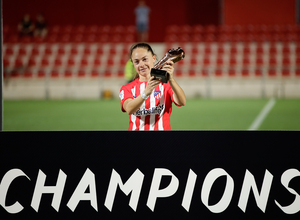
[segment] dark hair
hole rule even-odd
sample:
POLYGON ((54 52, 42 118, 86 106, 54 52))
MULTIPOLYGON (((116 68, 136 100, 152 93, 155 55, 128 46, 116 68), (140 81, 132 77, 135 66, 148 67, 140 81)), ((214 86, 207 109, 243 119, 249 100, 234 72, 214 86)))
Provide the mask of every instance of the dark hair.
MULTIPOLYGON (((145 49, 152 54, 153 57, 155 54, 155 57, 157 57, 156 55, 153 51, 153 50, 149 44, 141 42, 142 43, 138 43, 131 46, 129 53, 129 57, 131 61, 132 63, 132 61, 131 57, 134 49, 139 48, 143 48, 145 49)), ((136 75, 134 78, 134 80, 138 78, 139 78, 139 74, 137 72, 136 75)))

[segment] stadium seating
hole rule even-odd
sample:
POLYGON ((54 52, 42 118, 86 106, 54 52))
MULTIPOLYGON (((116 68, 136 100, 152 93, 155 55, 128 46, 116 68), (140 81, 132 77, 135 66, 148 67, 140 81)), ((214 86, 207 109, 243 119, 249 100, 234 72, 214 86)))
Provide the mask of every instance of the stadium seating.
MULTIPOLYGON (((166 51, 176 45, 183 47, 189 55, 184 60, 176 64, 176 71, 174 75, 191 77, 198 76, 205 77, 209 75, 220 77, 258 77, 265 73, 269 77, 299 77, 300 73, 300 28, 296 25, 217 25, 171 25, 166 28, 164 42, 166 51)), ((75 75, 79 77, 87 76, 100 77, 98 76, 110 77, 115 76, 120 77, 128 58, 129 49, 135 38, 135 29, 134 25, 126 26, 111 26, 81 25, 56 25, 49 27, 49 35, 45 38, 19 38, 14 29, 8 26, 3 26, 3 39, 4 43, 3 54, 4 71, 5 75, 9 72, 16 77, 20 75, 28 78, 35 77, 43 77, 49 73, 53 77, 75 75)))

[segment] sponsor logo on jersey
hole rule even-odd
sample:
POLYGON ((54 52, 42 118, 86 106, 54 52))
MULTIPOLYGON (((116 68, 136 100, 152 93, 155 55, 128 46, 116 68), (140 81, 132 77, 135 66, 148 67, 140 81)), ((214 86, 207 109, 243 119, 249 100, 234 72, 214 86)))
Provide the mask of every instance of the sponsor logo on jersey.
POLYGON ((133 115, 138 116, 144 116, 154 114, 161 114, 161 113, 164 109, 165 105, 164 104, 160 104, 162 105, 159 105, 155 107, 153 107, 149 109, 140 109, 136 111, 133 115))

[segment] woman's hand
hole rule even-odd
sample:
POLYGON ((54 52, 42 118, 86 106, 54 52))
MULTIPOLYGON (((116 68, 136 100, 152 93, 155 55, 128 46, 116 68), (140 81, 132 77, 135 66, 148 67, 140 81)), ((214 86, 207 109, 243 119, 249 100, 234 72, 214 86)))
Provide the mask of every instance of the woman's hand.
POLYGON ((169 76, 169 80, 173 80, 174 66, 174 62, 169 60, 169 62, 168 60, 164 66, 163 66, 162 70, 168 71, 167 72, 169 76))
POLYGON ((148 96, 149 96, 156 87, 160 84, 161 80, 159 79, 155 79, 155 77, 153 76, 151 76, 147 83, 147 85, 145 89, 145 95, 148 96))

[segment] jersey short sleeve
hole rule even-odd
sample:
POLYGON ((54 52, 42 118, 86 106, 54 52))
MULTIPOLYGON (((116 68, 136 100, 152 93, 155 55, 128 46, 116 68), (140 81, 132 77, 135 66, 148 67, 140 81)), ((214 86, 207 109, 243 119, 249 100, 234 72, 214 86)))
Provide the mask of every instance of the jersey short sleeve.
POLYGON ((126 99, 131 98, 133 99, 134 98, 132 93, 129 87, 125 85, 123 86, 122 86, 120 90, 119 97, 121 101, 121 109, 124 113, 125 111, 123 107, 123 104, 126 99))
POLYGON ((173 97, 173 93, 174 93, 169 83, 168 82, 167 86, 168 84, 167 91, 169 95, 171 100, 176 106, 181 107, 181 105, 179 105, 174 101, 173 97))

